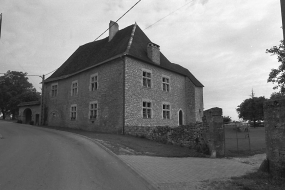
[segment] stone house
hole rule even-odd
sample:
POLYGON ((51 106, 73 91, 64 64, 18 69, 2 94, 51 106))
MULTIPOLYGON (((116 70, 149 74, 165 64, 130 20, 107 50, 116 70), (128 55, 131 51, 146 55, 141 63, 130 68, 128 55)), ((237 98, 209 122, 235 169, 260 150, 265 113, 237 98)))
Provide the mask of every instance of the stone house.
POLYGON ((39 125, 40 123, 40 116, 41 112, 40 101, 33 101, 29 102, 23 102, 18 105, 19 109, 18 121, 19 120, 20 120, 25 124, 29 124, 34 123, 32 124, 39 125))
POLYGON ((44 82, 44 124, 51 126, 58 126, 75 128, 79 128, 85 130, 118 133, 124 133, 125 126, 176 126, 201 121, 203 114, 203 86, 194 76, 190 71, 177 64, 171 63, 160 51, 160 47, 149 39, 136 23, 120 30, 118 24, 111 21, 109 25, 109 36, 101 40, 91 42, 81 46, 48 78, 44 82))

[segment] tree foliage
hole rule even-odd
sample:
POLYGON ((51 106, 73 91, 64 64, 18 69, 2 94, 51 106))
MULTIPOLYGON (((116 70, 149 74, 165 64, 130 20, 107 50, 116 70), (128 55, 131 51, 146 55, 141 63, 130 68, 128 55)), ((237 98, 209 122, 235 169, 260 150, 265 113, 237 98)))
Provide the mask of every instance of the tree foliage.
POLYGON ((18 115, 18 104, 22 102, 26 102, 31 101, 40 100, 40 93, 36 91, 32 84, 28 82, 28 80, 27 73, 20 72, 16 71, 6 71, 8 72, 3 75, 5 76, 0 76, 0 111, 2 112, 4 120, 6 114, 9 113, 13 115, 13 118, 17 113, 18 115))
POLYGON ((236 110, 237 110, 239 118, 243 119, 244 120, 251 121, 255 124, 256 121, 259 120, 264 120, 263 105, 264 101, 266 101, 266 98, 263 96, 259 97, 253 97, 245 100, 240 104, 236 110))
POLYGON ((277 55, 277 61, 281 63, 277 69, 272 69, 269 75, 267 82, 271 82, 277 85, 272 88, 274 89, 278 89, 281 93, 285 93, 285 52, 284 47, 283 40, 281 40, 279 46, 273 46, 272 48, 268 49, 266 49, 266 53, 268 53, 272 55, 277 55))
POLYGON ((285 93, 277 92, 273 92, 270 97, 270 99, 275 100, 280 99, 284 99, 285 97, 285 93))
POLYGON ((230 116, 223 116, 223 122, 226 123, 230 123, 232 121, 230 116))

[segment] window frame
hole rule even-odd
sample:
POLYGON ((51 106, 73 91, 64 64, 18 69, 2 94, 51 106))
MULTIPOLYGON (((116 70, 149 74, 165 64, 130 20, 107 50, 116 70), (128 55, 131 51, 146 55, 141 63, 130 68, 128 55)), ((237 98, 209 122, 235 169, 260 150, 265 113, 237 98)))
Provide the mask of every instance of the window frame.
POLYGON ((153 117, 152 102, 151 100, 144 100, 146 99, 142 100, 142 118, 145 119, 152 119, 153 117), (148 106, 149 105, 151 106, 148 106))
POLYGON ((88 116, 89 120, 97 120, 99 115, 98 112, 99 114, 99 110, 98 101, 93 101, 89 103, 89 112, 88 116), (91 105, 96 105, 96 109, 95 106, 93 109, 91 105), (97 114, 92 114, 92 113, 96 113, 97 114), (92 116, 95 115, 95 117, 92 116))
POLYGON ((77 120, 77 104, 72 104, 70 107, 70 117, 71 121, 73 121, 77 120), (75 108, 75 110, 72 109, 75 108))
POLYGON ((54 83, 52 84, 51 85, 51 89, 50 94, 52 98, 53 98, 57 97, 58 93, 58 83, 54 83), (55 87, 56 85, 56 89, 53 89, 53 87, 55 87))
POLYGON ((98 83, 99 80, 98 73, 93 73, 95 74, 90 75, 90 80, 89 91, 94 91, 98 90, 99 86, 99 81, 98 83), (97 79, 96 81, 92 81, 92 79, 93 77, 97 79), (94 84, 94 89, 92 88, 92 84, 94 84))
POLYGON ((171 104, 168 102, 163 102, 162 105, 162 119, 167 119, 168 120, 169 119, 170 121, 171 117, 171 104), (164 107, 167 106, 168 106, 168 108, 164 107), (165 116, 166 114, 166 118, 165 116))
POLYGON ((162 75, 161 80, 162 78, 162 91, 166 92, 170 92, 170 77, 165 75, 162 75), (164 79, 167 79, 169 81, 164 81, 164 79), (166 89, 163 88, 166 87, 166 89))
POLYGON ((78 85, 78 80, 76 80, 72 82, 71 87, 71 96, 77 96, 78 94, 78 89, 79 83, 78 85), (75 87, 74 89, 74 84, 77 84, 76 88, 75 87), (75 88, 76 89, 76 93, 75 90, 75 88))
POLYGON ((152 71, 147 69, 142 69, 142 76, 141 74, 142 78, 142 86, 146 88, 152 88, 153 84, 152 83, 152 71), (146 76, 144 76, 144 73, 150 74, 150 77, 146 76), (145 80, 146 82, 146 83, 144 82, 145 80))

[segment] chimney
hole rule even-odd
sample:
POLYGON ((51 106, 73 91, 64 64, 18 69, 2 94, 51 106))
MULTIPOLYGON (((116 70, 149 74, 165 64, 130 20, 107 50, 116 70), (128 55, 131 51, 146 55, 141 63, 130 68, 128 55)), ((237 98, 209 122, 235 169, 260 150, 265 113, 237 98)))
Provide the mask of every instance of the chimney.
POLYGON ((156 64, 160 65, 160 46, 154 43, 149 43, 147 46, 147 56, 156 64))
POLYGON ((116 22, 112 21, 110 21, 109 26, 109 41, 113 40, 112 39, 119 30, 119 26, 116 22))

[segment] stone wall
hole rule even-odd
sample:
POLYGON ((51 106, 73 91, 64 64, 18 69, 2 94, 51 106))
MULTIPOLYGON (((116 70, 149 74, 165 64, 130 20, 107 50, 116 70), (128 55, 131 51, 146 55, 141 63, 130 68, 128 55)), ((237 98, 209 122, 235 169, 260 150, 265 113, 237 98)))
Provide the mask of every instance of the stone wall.
POLYGON ((264 103, 264 119, 265 129, 266 149, 267 159, 269 163, 269 172, 275 176, 281 176, 285 177, 285 99, 280 99, 282 100, 271 100, 264 103))
POLYGON ((51 126, 62 127, 78 128, 83 130, 104 132, 117 133, 122 133, 124 119, 123 118, 123 100, 123 86, 124 70, 123 72, 124 64, 123 59, 117 59, 77 74, 61 80, 50 82, 45 84, 45 116, 47 119, 47 125, 51 126), (94 101, 98 103, 98 118, 92 121, 89 117, 90 112, 89 107, 90 102, 94 102, 94 101), (90 86, 90 76, 98 73, 98 89, 94 91, 91 91, 90 86), (71 95, 71 85, 73 81, 78 81, 78 93, 75 97, 71 95), (58 93, 56 97, 51 97, 51 84, 58 83, 58 93), (71 112, 70 114, 71 105, 77 105, 77 117, 75 120, 71 120, 71 112))
POLYGON ((23 106, 19 107, 19 113, 18 120, 22 120, 20 121, 25 124, 30 124, 31 121, 34 125, 40 125, 40 116, 41 112, 40 107, 41 109, 40 105, 29 105, 27 106, 23 106), (26 121, 26 114, 27 110, 30 110, 31 112, 31 116, 30 121, 26 121))
MULTIPOLYGON (((186 118, 191 115, 186 114, 185 80, 185 76, 163 69, 155 65, 149 64, 132 58, 126 57, 125 65, 125 125, 128 126, 172 126, 170 127, 178 126, 178 114, 181 109, 183 113, 183 124, 185 124, 187 120, 186 118), (144 119, 142 115, 142 102, 146 100, 152 102, 152 118, 144 119), (143 71, 151 72, 151 88, 144 87, 142 80, 143 80, 142 75, 143 71), (170 119, 163 119, 162 112, 162 106, 164 102, 170 105, 170 119), (170 88, 169 92, 162 90, 162 77, 169 77, 170 88)), ((193 102, 192 108, 194 114, 194 97, 195 94, 193 89, 193 94, 191 98, 193 102)), ((192 122, 195 122, 195 113, 194 115, 192 122)))
POLYGON ((176 127, 162 126, 125 126, 125 134, 142 137, 159 142, 189 147, 190 148, 196 148, 201 146, 206 145, 209 150, 208 150, 212 157, 224 157, 224 132, 222 114, 222 108, 212 108, 204 112, 203 122, 191 123, 190 124, 176 127))

